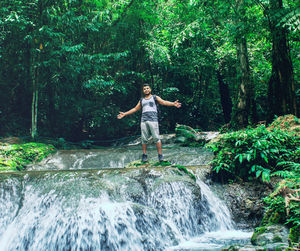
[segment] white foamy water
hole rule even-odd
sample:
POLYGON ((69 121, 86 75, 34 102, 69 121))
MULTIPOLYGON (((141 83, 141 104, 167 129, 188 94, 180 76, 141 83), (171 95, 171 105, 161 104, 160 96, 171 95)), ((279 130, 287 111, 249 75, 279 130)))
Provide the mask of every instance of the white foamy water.
POLYGON ((240 244, 245 244, 250 243, 250 239, 253 233, 249 231, 249 232, 234 230, 224 230, 222 231, 208 232, 195 238, 189 239, 191 240, 183 241, 178 245, 168 248, 169 251, 174 250, 219 250, 223 248, 230 245, 239 243, 240 244))
MULTIPOLYGON (((142 150, 140 146, 133 146, 135 147, 110 148, 91 150, 65 150, 59 151, 55 154, 41 163, 29 166, 26 170, 62 170, 89 169, 112 168, 123 168, 130 162, 141 159, 142 150)), ((187 166, 196 165, 202 165, 207 164, 212 159, 213 155, 211 152, 200 148, 192 148, 180 147, 173 145, 165 145, 163 150, 164 158, 173 164, 178 164, 187 166)), ((148 150, 148 156, 149 160, 158 160, 156 147, 151 146, 148 150)))
MULTIPOLYGON (((176 169, 169 168, 163 169, 121 169, 120 166, 131 158, 135 158, 137 150, 129 149, 104 149, 100 151, 62 151, 44 163, 45 167, 52 171, 35 171, 42 169, 42 165, 32 166, 31 171, 14 174, 0 174, 0 251, 47 250, 154 250, 217 250, 232 243, 241 243, 249 241, 251 234, 236 230, 228 209, 224 204, 199 177, 195 181, 185 174, 176 169), (101 169, 108 165, 120 169, 101 169)), ((202 158, 198 156, 202 152, 195 149, 187 149, 176 157, 176 150, 166 151, 166 156, 177 158, 182 160, 187 156, 194 156, 200 165, 205 163, 200 160, 206 160, 207 156, 202 158)))

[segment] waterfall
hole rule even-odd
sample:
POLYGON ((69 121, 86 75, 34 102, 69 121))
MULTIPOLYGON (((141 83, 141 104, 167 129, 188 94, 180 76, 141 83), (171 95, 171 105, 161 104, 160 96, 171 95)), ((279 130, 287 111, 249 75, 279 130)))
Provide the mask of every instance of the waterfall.
MULTIPOLYGON (((27 168, 29 170, 63 170, 70 169, 74 170, 81 169, 118 168, 124 168, 128 163, 141 158, 141 148, 137 146, 133 147, 111 148, 106 148, 94 150, 67 150, 58 151, 53 157, 46 159, 39 164, 32 165, 27 168)), ((214 155, 210 152, 200 148, 192 148, 180 147, 172 145, 164 146, 164 157, 174 164, 178 164, 187 166, 194 165, 204 165, 208 163, 214 155)), ((157 160, 157 155, 156 150, 152 147, 148 147, 148 155, 149 159, 157 160)))
POLYGON ((229 233, 235 230, 228 210, 221 200, 216 197, 205 183, 198 178, 196 182, 186 175, 173 168, 124 169, 118 168, 102 169, 96 167, 104 164, 86 159, 96 158, 103 153, 114 152, 110 150, 85 154, 79 153, 76 158, 74 152, 58 154, 56 158, 52 159, 50 171, 35 171, 41 169, 32 167, 30 171, 12 174, 1 174, 0 183, 0 251, 21 250, 143 250, 193 250, 191 242, 199 247, 204 243, 206 248, 201 251, 223 246, 214 242, 212 233, 229 233), (66 158, 78 169, 70 170, 67 166, 66 158), (53 162, 58 167, 54 171, 53 162))

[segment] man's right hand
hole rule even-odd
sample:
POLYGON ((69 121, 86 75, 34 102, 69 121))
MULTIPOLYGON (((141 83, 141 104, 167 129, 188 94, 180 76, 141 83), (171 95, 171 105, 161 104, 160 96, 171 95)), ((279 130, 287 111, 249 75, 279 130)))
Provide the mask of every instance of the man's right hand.
POLYGON ((121 118, 125 117, 125 113, 123 112, 119 112, 119 114, 117 116, 118 119, 123 119, 121 118))

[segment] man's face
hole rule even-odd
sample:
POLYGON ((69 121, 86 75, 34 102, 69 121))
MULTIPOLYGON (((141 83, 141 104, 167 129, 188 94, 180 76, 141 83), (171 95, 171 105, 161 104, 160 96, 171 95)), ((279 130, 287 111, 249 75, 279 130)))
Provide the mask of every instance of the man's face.
POLYGON ((151 94, 151 90, 150 86, 145 86, 144 85, 143 90, 144 95, 147 95, 151 94))

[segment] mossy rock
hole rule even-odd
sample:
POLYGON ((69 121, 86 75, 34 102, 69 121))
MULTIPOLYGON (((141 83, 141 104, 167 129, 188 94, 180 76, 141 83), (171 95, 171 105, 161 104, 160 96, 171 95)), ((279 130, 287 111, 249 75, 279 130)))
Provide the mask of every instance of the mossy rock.
POLYGON ((287 227, 283 225, 279 224, 273 224, 275 225, 271 225, 263 227, 256 228, 254 233, 251 238, 251 242, 253 245, 257 245, 262 246, 271 244, 280 243, 284 244, 288 247, 288 238, 289 232, 287 227))
POLYGON ((157 167, 170 167, 173 165, 167 161, 161 161, 163 162, 156 161, 152 161, 152 160, 145 162, 140 161, 142 160, 135 160, 137 161, 133 161, 126 165, 125 168, 140 168, 157 167))
POLYGON ((289 239, 293 246, 293 244, 297 244, 296 245, 298 244, 299 246, 300 238, 300 228, 298 227, 292 227, 291 229, 290 227, 289 234, 289 239))
POLYGON ((167 168, 175 168, 180 171, 178 174, 182 174, 180 173, 182 172, 188 175, 194 180, 196 180, 196 176, 185 167, 180 165, 172 165, 170 162, 166 161, 158 162, 160 161, 152 161, 142 162, 141 160, 137 160, 132 162, 131 162, 124 167, 127 168, 167 168))
POLYGON ((0 170, 10 171, 21 170, 26 167, 26 165, 30 164, 34 162, 39 162, 50 154, 56 152, 56 150, 53 145, 51 145, 40 143, 27 143, 25 144, 12 144, 14 145, 5 144, 0 146, 0 170))
POLYGON ((251 238, 251 242, 252 244, 256 244, 257 242, 257 237, 262 234, 266 231, 266 227, 257 227, 254 232, 251 238))
POLYGON ((175 129, 176 135, 176 142, 189 145, 194 142, 197 142, 199 146, 203 145, 205 142, 206 141, 202 134, 198 131, 189 126, 177 124, 175 129))

